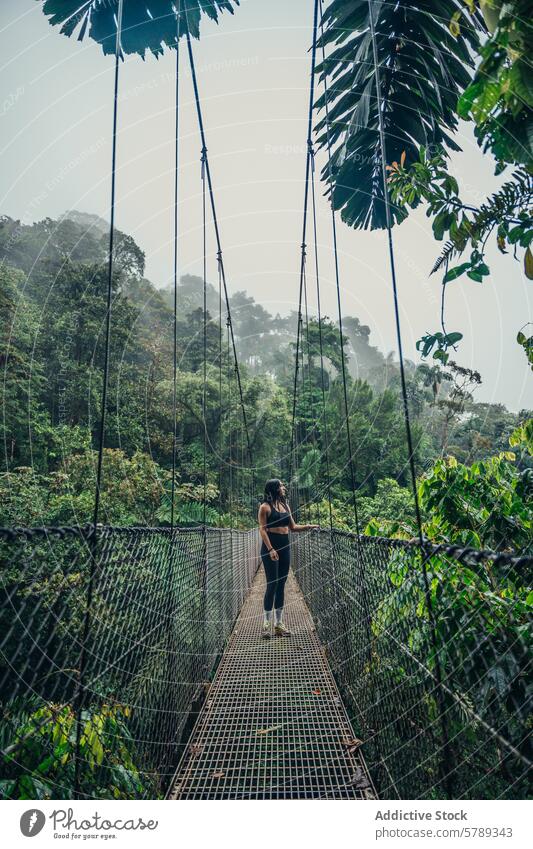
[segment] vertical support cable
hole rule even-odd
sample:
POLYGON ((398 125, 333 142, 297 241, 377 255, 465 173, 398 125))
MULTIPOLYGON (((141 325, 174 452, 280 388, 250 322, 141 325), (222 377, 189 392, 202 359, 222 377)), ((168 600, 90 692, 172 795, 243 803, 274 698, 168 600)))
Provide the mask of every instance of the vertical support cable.
MULTIPOLYGON (((347 377, 343 343, 343 320, 341 300, 336 218, 333 200, 333 194, 331 188, 330 201, 333 247, 339 333, 339 340, 341 356, 341 367, 346 433, 349 462, 350 477, 352 496, 352 503, 355 527, 359 546, 360 529, 356 491, 356 484, 352 445, 347 386, 347 377)), ((332 187, 332 161, 329 106, 325 49, 324 42, 322 0, 320 0, 320 21, 322 62, 324 67, 323 72, 327 154, 327 165, 329 186, 332 187)))
MULTIPOLYGON (((305 405, 306 393, 306 389, 311 409, 311 417, 313 420, 313 412, 311 382, 312 360, 311 347, 309 329, 309 315, 307 291, 307 283, 305 265, 304 266, 303 293, 304 297, 305 328, 305 332, 307 348, 307 382, 306 377, 304 347, 302 343, 302 364, 301 362, 302 376, 301 386, 302 388, 302 401, 305 405)), ((303 505, 297 504, 302 513, 302 517, 307 516, 307 496, 304 492, 304 496, 303 505)), ((305 429, 301 426, 299 430, 299 438, 297 430, 297 440, 302 441, 302 432, 305 429)), ((312 430, 312 434, 316 444, 316 436, 313 421, 312 430)), ((295 474, 297 479, 298 473, 298 468, 295 464, 295 474)), ((300 332, 302 335, 302 326, 303 322, 300 322, 300 332)), ((300 489, 297 483, 298 493, 300 489)), ((307 434, 307 427, 304 432, 307 434)))
POLYGON ((218 354, 219 362, 219 400, 220 414, 218 431, 219 433, 219 508, 220 514, 222 514, 223 506, 222 492, 223 474, 222 462, 223 452, 222 404, 222 370, 223 366, 222 359, 223 337, 222 318, 222 277, 220 263, 221 265, 221 254, 217 251, 218 285, 218 309, 219 331, 219 350, 218 354))
POLYGON ((231 381, 231 369, 230 364, 231 360, 230 347, 230 321, 228 316, 226 324, 227 328, 227 372, 228 394, 228 456, 229 460, 228 465, 229 484, 228 482, 229 496, 229 505, 230 527, 231 533, 233 530, 233 467, 232 444, 232 404, 231 381))
POLYGON ((397 340, 399 355, 402 396, 412 485, 418 531, 425 596, 430 624, 431 639, 435 657, 435 672, 437 693, 443 738, 443 753, 442 774, 448 797, 453 799, 453 789, 451 785, 452 762, 442 678, 442 672, 438 647, 437 632, 427 568, 428 557, 423 533, 417 488, 413 445, 406 385, 396 274, 390 205, 386 169, 387 159, 379 62, 373 4, 374 0, 368 0, 370 31, 372 43, 374 71, 378 112, 378 121, 381 157, 381 171, 392 284, 397 340))
POLYGON ((329 438, 327 414, 325 384, 324 354, 323 349, 322 321, 321 306, 317 224, 315 182, 315 170, 314 147, 311 138, 309 144, 311 159, 311 199, 313 234, 318 320, 321 385, 322 414, 326 470, 326 488, 328 504, 329 532, 330 545, 329 550, 335 605, 335 609, 338 609, 339 600, 335 551, 335 540, 333 527, 330 463, 329 458, 329 438))
POLYGON ((202 208, 203 271, 203 368, 202 372, 203 378, 202 399, 203 437, 203 493, 202 516, 202 529, 204 548, 204 557, 202 583, 203 631, 202 645, 204 678, 207 677, 208 666, 207 647, 208 649, 207 635, 209 611, 208 602, 208 585, 209 579, 208 574, 209 566, 206 521, 207 481, 207 237, 206 214, 206 172, 207 150, 203 142, 201 154, 202 208))
POLYGON ((74 700, 76 719, 76 733, 74 767, 74 798, 81 798, 80 782, 81 740, 82 714, 85 701, 87 646, 89 633, 97 554, 97 529, 99 518, 106 417, 107 396, 109 376, 109 367, 114 247, 116 179, 119 73, 121 52, 121 40, 123 9, 123 0, 119 0, 116 21, 113 115, 112 128, 112 154, 110 220, 106 310, 104 367, 101 405, 97 469, 94 504, 93 525, 88 542, 90 555, 89 562, 89 576, 87 590, 87 599, 81 639, 78 680, 74 700))
POLYGON ((230 563, 234 564, 234 530, 233 507, 233 446, 232 423, 232 392, 231 345, 231 324, 229 316, 227 316, 226 324, 227 332, 227 389, 228 411, 228 504, 230 527, 230 563))
POLYGON ((393 295, 395 320, 399 359, 403 408, 409 457, 408 456, 418 532, 421 546, 424 541, 416 480, 413 444, 406 384, 401 327, 399 307, 392 226, 386 167, 387 163, 386 142, 381 91, 381 80, 373 8, 374 0, 368 0, 370 31, 372 44, 378 116, 378 122, 381 158, 381 171, 386 221, 387 236, 393 295))
POLYGON ((364 548, 361 544, 361 531, 357 500, 355 466, 353 454, 348 396, 348 379, 344 349, 343 315, 340 286, 340 276, 337 234, 336 217, 333 199, 332 158, 332 149, 330 125, 329 98, 323 24, 323 2, 319 0, 320 6, 320 36, 323 71, 323 79, 325 114, 328 182, 330 186, 330 205, 335 277, 339 341, 341 360, 341 370, 345 426, 352 500, 352 505, 355 529, 355 556, 358 567, 359 574, 358 578, 362 600, 365 623, 369 669, 372 669, 372 640, 371 607, 368 590, 367 579, 366 557, 364 548))
MULTIPOLYGON (((305 328, 307 348, 307 392, 308 392, 311 422, 310 432, 313 448, 318 451, 317 444, 316 421, 314 414, 314 403, 311 380, 312 366, 312 349, 309 328, 309 315, 307 291, 306 250, 304 246, 304 262, 303 283, 305 322, 305 328)), ((306 488, 302 509, 302 513, 308 521, 312 519, 311 508, 311 492, 309 488, 306 488)), ((305 368, 305 362, 303 344, 302 345, 302 400, 304 400, 306 391, 305 368)), ((296 456, 295 473, 297 474, 298 470, 297 465, 298 458, 296 456)), ((317 513, 319 516, 319 506, 317 502, 317 513)), ((302 328, 303 322, 300 322, 300 327, 302 328)), ((297 430, 297 441, 298 439, 298 428, 297 430)))
POLYGON ((218 253, 223 287, 231 338, 242 416, 246 433, 247 447, 250 460, 250 466, 253 467, 252 449, 244 400, 244 396, 238 361, 229 300, 225 270, 222 253, 220 234, 209 162, 207 155, 206 139, 197 78, 190 35, 187 28, 186 36, 193 88, 202 148, 205 153, 205 171, 215 234, 216 245, 218 253))
POLYGON ((203 522, 204 528, 206 523, 207 474, 207 238, 206 215, 206 162, 207 150, 204 144, 202 148, 201 159, 202 203, 203 263, 203 380, 202 401, 203 433, 203 522))
POLYGON ((328 500, 329 522, 331 536, 333 544, 333 527, 330 468, 329 457, 329 439, 326 404, 325 380, 324 373, 324 360, 322 326, 318 245, 315 185, 315 170, 314 147, 310 139, 311 171, 311 190, 312 214, 315 270, 317 301, 317 307, 321 377, 321 391, 326 470, 326 488, 328 500))
POLYGON ((104 441, 105 437, 106 412, 109 376, 110 339, 111 327, 112 293, 112 287, 114 260, 115 210, 116 188, 116 164, 118 108, 119 74, 121 47, 121 38, 123 7, 123 0, 119 0, 117 22, 115 58, 114 95, 112 143, 111 198, 108 267, 105 342, 104 369, 101 402, 102 406, 99 433, 99 443, 93 521, 94 526, 98 524, 100 507, 104 441))
POLYGON ((175 491, 177 436, 177 418, 176 414, 177 406, 177 313, 178 299, 177 295, 178 285, 178 255, 179 177, 179 69, 180 58, 179 43, 180 14, 181 0, 179 1, 177 11, 176 56, 175 79, 175 150, 174 173, 174 253, 173 276, 173 309, 174 313, 173 320, 173 434, 172 457, 171 506, 171 532, 174 528, 175 516, 175 491))
POLYGON ((309 147, 309 142, 312 138, 312 129, 314 98, 314 86, 316 63, 316 40, 318 21, 318 0, 314 1, 312 52, 311 62, 307 138, 308 142, 305 171, 305 181, 303 215, 301 247, 299 295, 298 304, 297 327, 292 413, 291 440, 289 454, 289 485, 290 485, 296 458, 296 451, 295 440, 297 389, 299 365, 303 291, 305 273, 306 241, 308 205, 311 159, 311 155, 309 147))
MULTIPOLYGON (((174 244, 173 267, 173 380, 172 404, 173 424, 172 459, 170 534, 168 538, 168 560, 167 595, 168 610, 167 617, 167 684, 171 697, 171 706, 175 709, 173 696, 175 677, 174 659, 176 656, 174 603, 175 595, 174 570, 176 564, 174 539, 175 535, 176 454, 177 450, 177 328, 178 282, 179 214, 179 115, 180 51, 179 47, 180 29, 181 0, 178 0, 176 12, 176 53, 175 76, 175 131, 174 162, 174 199, 173 240, 174 244)), ((172 762, 172 751, 168 757, 169 767, 172 762)))

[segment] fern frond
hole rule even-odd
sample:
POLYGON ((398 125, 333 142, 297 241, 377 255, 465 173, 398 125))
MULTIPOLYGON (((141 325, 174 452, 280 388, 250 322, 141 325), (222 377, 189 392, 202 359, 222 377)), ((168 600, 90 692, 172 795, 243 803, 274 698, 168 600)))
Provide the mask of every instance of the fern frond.
POLYGON ((445 245, 441 252, 441 253, 435 262, 429 274, 433 274, 440 270, 444 265, 452 259, 457 252, 457 250, 453 242, 448 241, 445 245))
MULTIPOLYGON (((440 270, 453 258, 461 255, 468 244, 473 246, 480 241, 496 226, 503 224, 511 225, 518 215, 533 215, 533 177, 524 169, 517 169, 511 179, 505 183, 474 211, 472 217, 468 222, 461 225, 462 234, 468 236, 462 245, 458 240, 447 242, 433 266, 429 274, 433 274, 440 270)), ((522 226, 527 226, 528 222, 525 218, 522 226)), ((471 212, 469 208, 465 206, 463 210, 471 212)))

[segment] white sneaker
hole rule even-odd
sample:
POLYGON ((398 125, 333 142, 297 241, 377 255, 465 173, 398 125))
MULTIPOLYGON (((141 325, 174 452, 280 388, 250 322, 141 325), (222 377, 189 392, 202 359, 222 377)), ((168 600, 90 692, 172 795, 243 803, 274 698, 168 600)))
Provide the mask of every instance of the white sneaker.
POLYGON ((265 639, 270 639, 271 637, 271 623, 269 622, 265 622, 263 623, 262 634, 262 638, 265 639))

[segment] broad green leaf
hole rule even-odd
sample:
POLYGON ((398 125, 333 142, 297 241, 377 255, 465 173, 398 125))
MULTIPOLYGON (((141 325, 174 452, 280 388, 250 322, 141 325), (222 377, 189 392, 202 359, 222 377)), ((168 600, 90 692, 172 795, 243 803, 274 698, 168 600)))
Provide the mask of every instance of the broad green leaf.
POLYGON ((525 254, 524 259, 524 267, 525 273, 528 279, 533 280, 533 255, 530 247, 528 247, 525 254))
POLYGON ((447 283, 457 278, 467 271, 471 266, 471 262, 466 262, 448 270, 444 277, 443 282, 447 283))

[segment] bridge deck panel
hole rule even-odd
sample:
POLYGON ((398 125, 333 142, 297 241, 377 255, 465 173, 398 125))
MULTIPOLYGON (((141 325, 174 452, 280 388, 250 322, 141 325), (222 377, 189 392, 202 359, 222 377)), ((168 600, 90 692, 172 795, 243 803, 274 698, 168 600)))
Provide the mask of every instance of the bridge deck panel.
POLYGON ((375 798, 375 793, 360 751, 353 746, 354 734, 303 597, 292 574, 287 584, 285 621, 292 633, 291 637, 261 639, 261 618, 264 577, 261 569, 245 602, 175 777, 170 795, 171 799, 280 799, 303 798, 352 799, 375 798))

